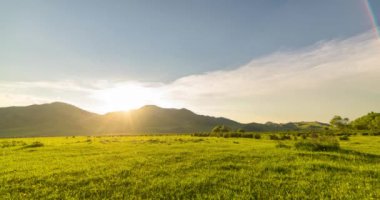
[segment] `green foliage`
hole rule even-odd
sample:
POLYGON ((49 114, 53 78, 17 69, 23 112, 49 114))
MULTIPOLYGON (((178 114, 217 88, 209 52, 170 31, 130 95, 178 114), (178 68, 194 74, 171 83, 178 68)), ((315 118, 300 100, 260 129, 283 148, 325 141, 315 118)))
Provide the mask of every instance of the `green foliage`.
POLYGON ((201 137, 209 137, 210 135, 211 134, 207 132, 201 133, 203 132, 195 132, 197 133, 193 133, 192 136, 201 137))
POLYGON ((249 132, 248 133, 244 132, 225 132, 219 133, 212 132, 210 133, 193 133, 192 136, 201 137, 216 137, 233 138, 248 138, 261 139, 261 134, 257 133, 253 133, 249 132))
POLYGON ((373 134, 373 136, 380 136, 380 131, 374 131, 373 134))
POLYGON ((276 134, 273 134, 269 135, 270 140, 279 140, 280 139, 276 134))
POLYGON ((0 142, 0 146, 1 148, 5 148, 17 146, 25 146, 26 144, 26 143, 22 141, 17 141, 14 140, 10 141, 4 141, 0 142))
POLYGON ((349 136, 347 135, 343 135, 338 138, 341 140, 347 140, 345 141, 349 140, 349 136))
POLYGON ((271 132, 286 131, 290 131, 311 130, 323 130, 329 127, 329 125, 324 123, 318 122, 299 122, 279 123, 268 122, 264 124, 256 123, 250 123, 243 126, 244 130, 254 132, 271 132))
POLYGON ((239 133, 245 133, 245 130, 240 128, 236 131, 239 133))
POLYGON ((330 120, 330 124, 334 127, 340 129, 348 128, 349 120, 348 118, 343 118, 340 116, 335 116, 330 120))
POLYGON ((224 125, 219 125, 215 126, 212 130, 212 133, 223 133, 230 132, 231 130, 230 128, 224 125))
POLYGON ((336 151, 340 149, 340 145, 338 140, 334 137, 332 136, 323 136, 321 137, 303 140, 295 143, 296 150, 297 149, 301 150, 314 151, 336 151))
POLYGON ((371 112, 366 115, 358 118, 353 121, 352 121, 351 125, 354 129, 361 130, 380 130, 380 113, 377 113, 371 112))
POLYGON ((231 131, 230 133, 231 129, 230 128, 224 125, 219 125, 215 126, 212 130, 210 134, 210 136, 225 137, 233 137, 231 131))
POLYGON ((289 149, 292 147, 281 142, 279 142, 276 144, 276 148, 284 148, 289 149))
POLYGON ((282 134, 279 139, 282 140, 291 140, 291 135, 287 134, 282 134))
POLYGON ((276 134, 270 134, 269 137, 270 140, 291 140, 291 135, 287 134, 280 134, 280 136, 276 134))
POLYGON ((254 138, 254 133, 243 133, 245 132, 241 133, 240 137, 247 138, 254 138))

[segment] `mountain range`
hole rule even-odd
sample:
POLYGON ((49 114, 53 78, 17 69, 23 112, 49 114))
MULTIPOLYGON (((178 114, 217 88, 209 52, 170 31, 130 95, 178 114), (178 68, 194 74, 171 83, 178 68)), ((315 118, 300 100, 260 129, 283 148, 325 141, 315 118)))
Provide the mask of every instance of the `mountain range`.
POLYGON ((197 114, 184 108, 180 109, 164 108, 152 105, 144 106, 138 109, 126 112, 113 112, 102 115, 86 111, 72 105, 60 102, 53 102, 55 103, 15 107, 8 107, 0 108, 0 137, 52 136, 87 135, 106 135, 135 134, 149 134, 207 132, 217 125, 224 125, 229 127, 234 130, 240 128, 246 131, 277 131, 307 129, 317 129, 329 126, 330 125, 318 122, 293 122, 282 124, 268 122, 264 124, 256 123, 243 124, 223 117, 214 117, 197 114))

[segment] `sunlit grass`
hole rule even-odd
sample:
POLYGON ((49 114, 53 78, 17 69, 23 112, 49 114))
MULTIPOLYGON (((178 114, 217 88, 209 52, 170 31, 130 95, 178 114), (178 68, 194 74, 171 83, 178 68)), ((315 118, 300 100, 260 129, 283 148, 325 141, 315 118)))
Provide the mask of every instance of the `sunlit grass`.
POLYGON ((353 136, 347 141, 340 141, 341 150, 330 152, 301 151, 294 148, 295 141, 281 141, 290 148, 278 148, 278 141, 269 140, 267 136, 259 140, 248 138, 225 138, 178 136, 129 136, 127 137, 77 137, 0 139, 0 199, 39 199, 43 198, 58 199, 108 199, 112 198, 137 199, 251 199, 275 199, 282 198, 305 199, 380 199, 380 137, 370 136, 353 136), (38 142, 44 144, 25 148, 38 142))

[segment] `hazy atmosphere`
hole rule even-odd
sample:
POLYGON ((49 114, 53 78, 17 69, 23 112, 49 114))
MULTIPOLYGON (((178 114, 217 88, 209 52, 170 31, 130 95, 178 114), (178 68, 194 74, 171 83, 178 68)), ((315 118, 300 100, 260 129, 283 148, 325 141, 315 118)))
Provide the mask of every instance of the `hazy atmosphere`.
POLYGON ((100 200, 126 199, 247 200, 309 200, 324 199, 371 200, 380 198, 380 0, 106 0, 0 0, 0 200, 50 199, 63 200, 83 199, 100 200))
POLYGON ((309 1, 240 1, 224 1, 188 1, 180 3, 176 1, 116 1, 112 4, 102 1, 0 1, 0 107, 36 104, 58 101, 66 102, 97 113, 134 109, 150 104, 171 108, 187 108, 197 113, 216 116, 223 116, 242 122, 248 122, 327 121, 336 114, 354 118, 380 109, 380 91, 377 87, 380 83, 380 43, 377 23, 380 17, 380 1, 359 0, 309 1))

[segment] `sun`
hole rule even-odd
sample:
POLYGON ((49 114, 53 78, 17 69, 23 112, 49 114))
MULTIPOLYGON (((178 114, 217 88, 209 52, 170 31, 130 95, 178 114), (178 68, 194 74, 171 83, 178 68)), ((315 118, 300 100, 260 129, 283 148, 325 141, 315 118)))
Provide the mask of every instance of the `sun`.
POLYGON ((158 87, 152 87, 144 85, 137 83, 127 83, 125 84, 121 84, 111 88, 104 89, 97 91, 90 96, 95 99, 101 103, 100 113, 101 112, 122 111, 126 111, 139 108, 145 105, 155 105, 165 107, 174 107, 176 106, 165 97, 165 93, 162 88, 158 87))

